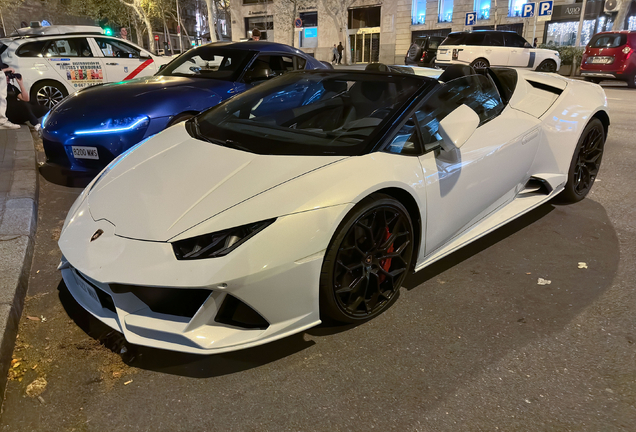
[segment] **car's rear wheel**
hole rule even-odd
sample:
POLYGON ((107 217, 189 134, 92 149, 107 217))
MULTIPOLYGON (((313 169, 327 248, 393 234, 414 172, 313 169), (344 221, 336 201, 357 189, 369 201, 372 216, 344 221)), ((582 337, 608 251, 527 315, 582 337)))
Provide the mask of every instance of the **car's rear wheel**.
POLYGON ((386 195, 376 194, 365 199, 345 218, 334 235, 324 258, 320 279, 320 297, 321 315, 336 321, 350 323, 360 322, 373 318, 387 309, 397 298, 400 287, 411 266, 413 255, 413 226, 408 212, 401 203, 386 195))
POLYGON ((422 47, 420 46, 416 43, 412 43, 410 47, 409 48, 407 55, 407 59, 411 62, 413 62, 418 63, 422 56, 422 47))
POLYGON ((605 131, 602 123, 599 119, 595 118, 588 123, 580 138, 574 153, 568 173, 568 179, 564 190, 559 197, 561 201, 574 203, 582 200, 590 191, 599 171, 603 153, 605 141, 605 131))
POLYGON ((47 107, 52 108, 68 95, 68 92, 62 83, 52 80, 46 80, 38 83, 31 88, 31 100, 35 101, 39 104, 47 107))
POLYGON ((483 58, 477 58, 479 59, 475 59, 471 64, 472 67, 477 69, 478 68, 486 68, 490 66, 489 61, 483 58))
POLYGON ((551 60, 544 60, 544 61, 540 63, 536 70, 542 72, 556 72, 556 68, 557 66, 555 61, 551 60))
POLYGON ((627 82, 627 84, 629 88, 636 88, 636 72, 634 72, 630 77, 627 82))

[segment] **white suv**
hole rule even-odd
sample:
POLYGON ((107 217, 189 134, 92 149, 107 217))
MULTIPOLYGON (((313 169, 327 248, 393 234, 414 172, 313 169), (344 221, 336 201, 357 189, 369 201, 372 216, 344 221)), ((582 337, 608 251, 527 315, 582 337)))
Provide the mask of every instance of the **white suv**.
POLYGON ((2 61, 20 73, 32 100, 50 108, 58 103, 66 96, 88 86, 111 82, 117 82, 156 73, 160 66, 170 61, 170 57, 159 57, 128 41, 105 35, 100 27, 90 26, 49 26, 24 28, 7 38, 0 39, 0 52, 2 61))
POLYGON ((450 33, 446 39, 439 46, 435 65, 443 68, 453 64, 466 64, 477 68, 493 66, 502 66, 522 68, 527 68, 544 72, 555 72, 559 69, 561 62, 558 52, 553 50, 533 48, 526 40, 515 32, 505 31, 475 31, 471 32, 458 32, 450 33))

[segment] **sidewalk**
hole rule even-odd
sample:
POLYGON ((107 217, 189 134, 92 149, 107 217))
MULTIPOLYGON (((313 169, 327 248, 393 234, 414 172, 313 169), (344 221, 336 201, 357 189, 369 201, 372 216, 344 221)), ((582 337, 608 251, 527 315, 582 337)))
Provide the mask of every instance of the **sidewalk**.
POLYGON ((37 220, 37 170, 34 145, 30 130, 27 126, 23 126, 18 130, 0 130, 0 395, 4 395, 7 373, 10 363, 20 318, 24 303, 34 246, 34 242, 37 220))

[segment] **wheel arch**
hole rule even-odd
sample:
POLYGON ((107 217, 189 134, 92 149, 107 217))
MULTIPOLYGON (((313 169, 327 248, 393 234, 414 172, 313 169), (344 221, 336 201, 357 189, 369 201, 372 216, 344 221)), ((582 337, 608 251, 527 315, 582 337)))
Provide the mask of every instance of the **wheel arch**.
POLYGON ((421 213, 417 202, 410 192, 397 187, 387 187, 389 188, 380 189, 372 193, 375 194, 384 194, 390 196, 400 202, 407 210, 411 219, 415 233, 414 258, 411 263, 412 271, 415 268, 419 254, 423 236, 422 229, 421 213))
POLYGON ((172 126, 176 124, 175 119, 177 119, 182 116, 188 115, 193 116, 195 116, 201 112, 194 110, 187 110, 182 112, 181 112, 172 116, 166 127, 166 128, 172 126))
POLYGON ((607 138, 608 131, 610 123, 610 119, 609 116, 606 111, 602 110, 598 110, 590 119, 590 121, 595 118, 599 119, 603 125, 604 129, 605 139, 607 138))

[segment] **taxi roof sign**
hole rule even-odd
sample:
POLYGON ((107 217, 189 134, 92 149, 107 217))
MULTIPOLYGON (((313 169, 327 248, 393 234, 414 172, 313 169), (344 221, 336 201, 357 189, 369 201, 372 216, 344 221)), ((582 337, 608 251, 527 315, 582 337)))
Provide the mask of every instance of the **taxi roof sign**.
POLYGON ((77 33, 103 34, 103 28, 96 26, 66 25, 52 25, 50 26, 28 27, 18 29, 9 36, 40 36, 59 35, 77 33))

